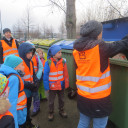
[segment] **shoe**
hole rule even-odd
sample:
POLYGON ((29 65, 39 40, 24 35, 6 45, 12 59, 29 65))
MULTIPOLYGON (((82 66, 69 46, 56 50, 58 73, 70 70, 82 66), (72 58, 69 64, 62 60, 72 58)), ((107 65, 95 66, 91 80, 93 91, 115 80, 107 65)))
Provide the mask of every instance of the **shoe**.
POLYGON ((40 111, 40 109, 38 109, 35 113, 34 110, 31 114, 31 117, 33 117, 37 115, 40 111))
POLYGON ((26 122, 26 128, 39 128, 39 126, 37 125, 35 125, 30 122, 26 122))
POLYGON ((49 121, 53 121, 54 117, 54 113, 53 112, 49 112, 48 119, 49 121))
POLYGON ((66 112, 64 110, 60 110, 59 113, 61 117, 66 118, 68 117, 66 112))
POLYGON ((40 111, 40 100, 36 101, 34 101, 33 104, 33 108, 34 106, 33 111, 31 114, 31 117, 33 117, 37 115, 40 111))

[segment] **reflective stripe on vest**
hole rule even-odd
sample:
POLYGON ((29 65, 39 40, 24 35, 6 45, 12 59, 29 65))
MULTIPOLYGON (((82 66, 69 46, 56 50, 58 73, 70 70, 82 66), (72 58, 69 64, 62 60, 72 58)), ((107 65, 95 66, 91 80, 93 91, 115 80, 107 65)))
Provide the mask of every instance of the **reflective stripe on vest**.
POLYGON ((63 61, 62 63, 63 59, 60 59, 57 63, 55 67, 55 65, 52 58, 51 59, 50 69, 49 76, 49 81, 58 81, 56 80, 63 81, 64 80, 63 71, 63 67, 64 69, 63 65, 63 61))
POLYGON ((63 71, 60 71, 56 72, 50 72, 49 75, 52 75, 63 74, 63 71))
POLYGON ((77 89, 78 88, 83 91, 85 91, 89 93, 94 93, 98 92, 103 91, 110 88, 111 84, 111 82, 105 85, 99 86, 100 87, 91 88, 83 86, 77 85, 77 89))
POLYGON ((85 81, 90 81, 97 82, 101 79, 103 79, 110 76, 110 71, 107 72, 100 77, 96 77, 88 76, 84 76, 76 75, 76 77, 78 80, 85 81))
POLYGON ((59 80, 63 78, 63 74, 62 76, 56 77, 49 77, 49 80, 59 80))
POLYGON ((31 75, 26 75, 22 78, 25 80, 31 77, 29 76, 31 75))
POLYGON ((17 105, 16 108, 17 110, 21 110, 26 107, 26 105, 20 106, 21 105, 17 105))
POLYGON ((37 65, 38 61, 37 63, 36 55, 34 55, 32 59, 34 67, 35 74, 38 70, 38 66, 37 65))
POLYGON ((23 94, 20 98, 19 96, 17 103, 19 103, 23 101, 26 97, 25 93, 24 96, 23 94))
POLYGON ((23 64, 25 68, 24 70, 25 74, 23 78, 24 81, 27 81, 33 83, 33 66, 31 60, 30 63, 30 70, 29 68, 26 64, 24 60, 23 63, 23 64))
POLYGON ((10 74, 9 77, 12 75, 16 75, 18 77, 19 81, 19 90, 17 104, 17 110, 21 110, 25 108, 26 106, 27 108, 27 98, 25 92, 23 91, 24 89, 24 85, 23 81, 19 75, 15 74, 10 74))
MULTIPOLYGON (((10 53, 2 58, 4 58, 4 59, 9 55, 11 55, 11 53, 10 53)), ((19 56, 19 54, 17 53, 13 53, 13 55, 19 56)))
POLYGON ((13 50, 17 50, 17 48, 11 48, 13 49, 9 49, 3 52, 4 53, 5 53, 9 52, 13 50))
POLYGON ((3 62, 7 56, 13 54, 17 56, 19 56, 16 43, 14 38, 12 41, 12 46, 10 46, 3 40, 1 40, 1 42, 3 50, 3 62))
POLYGON ((97 44, 96 46, 88 50, 82 51, 80 51, 74 50, 73 53, 74 58, 77 65, 76 74, 76 80, 77 90, 78 94, 82 96, 83 97, 91 99, 100 99, 109 96, 111 92, 111 80, 110 69, 110 65, 108 61, 108 66, 104 72, 101 72, 100 61, 99 45, 97 44))

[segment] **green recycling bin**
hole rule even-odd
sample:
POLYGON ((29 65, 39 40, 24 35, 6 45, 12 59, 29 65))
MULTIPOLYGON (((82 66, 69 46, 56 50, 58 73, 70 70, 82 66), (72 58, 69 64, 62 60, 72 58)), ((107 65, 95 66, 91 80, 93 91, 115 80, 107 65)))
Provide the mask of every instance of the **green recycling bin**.
MULTIPOLYGON (((69 84, 70 88, 73 88, 71 89, 76 90, 76 81, 75 68, 74 59, 72 54, 73 50, 72 51, 73 47, 74 39, 70 40, 67 39, 65 40, 56 41, 55 43, 52 43, 52 45, 59 45, 62 49, 62 57, 65 58, 66 58, 67 65, 69 76, 69 84)), ((36 45, 36 48, 40 48, 43 49, 45 56, 45 60, 47 60, 47 52, 49 48, 51 45, 49 46, 40 45, 36 45)))
POLYGON ((128 61, 118 60, 114 59, 110 59, 111 69, 112 88, 111 96, 113 109, 112 113, 110 117, 110 120, 115 124, 117 128, 128 128, 128 61))

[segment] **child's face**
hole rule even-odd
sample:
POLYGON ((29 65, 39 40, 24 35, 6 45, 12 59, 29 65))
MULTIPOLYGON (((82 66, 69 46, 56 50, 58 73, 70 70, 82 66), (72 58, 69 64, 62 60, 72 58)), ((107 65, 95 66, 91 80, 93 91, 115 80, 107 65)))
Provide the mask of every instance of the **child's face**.
POLYGON ((16 70, 22 70, 20 71, 24 72, 24 68, 25 68, 23 64, 23 62, 19 64, 15 69, 16 70))
POLYGON ((39 51, 38 54, 40 57, 41 58, 43 58, 43 52, 39 51))
POLYGON ((26 58, 30 60, 32 58, 33 54, 33 52, 30 52, 26 54, 26 58))
POLYGON ((59 52, 58 51, 54 57, 58 59, 60 59, 62 56, 61 49, 59 52))

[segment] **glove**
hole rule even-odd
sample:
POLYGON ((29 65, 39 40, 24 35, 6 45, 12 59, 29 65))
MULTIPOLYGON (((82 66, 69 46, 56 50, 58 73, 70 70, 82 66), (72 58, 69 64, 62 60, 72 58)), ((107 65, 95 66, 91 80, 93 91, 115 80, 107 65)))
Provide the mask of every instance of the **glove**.
POLYGON ((33 92, 36 88, 36 87, 33 83, 27 82, 25 82, 24 86, 25 84, 24 88, 29 90, 33 92))
POLYGON ((35 92, 38 91, 40 85, 39 82, 37 82, 33 85, 35 86, 35 91, 34 89, 35 92))

